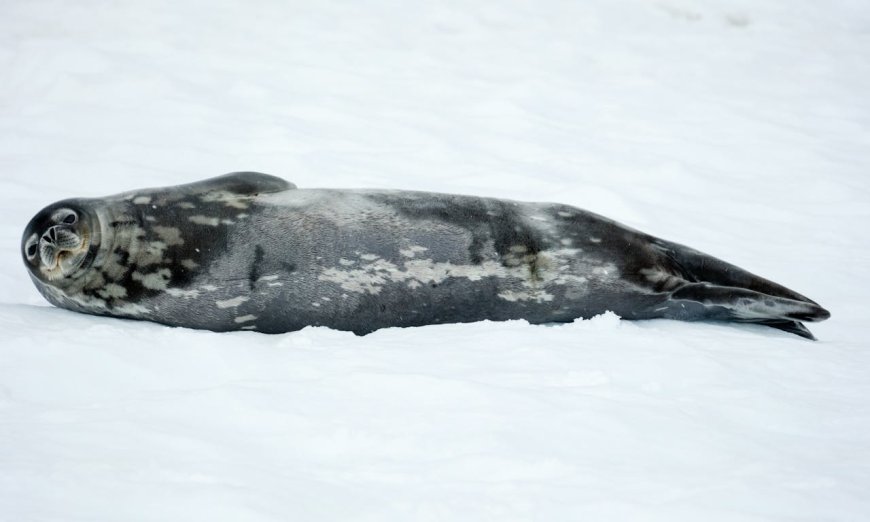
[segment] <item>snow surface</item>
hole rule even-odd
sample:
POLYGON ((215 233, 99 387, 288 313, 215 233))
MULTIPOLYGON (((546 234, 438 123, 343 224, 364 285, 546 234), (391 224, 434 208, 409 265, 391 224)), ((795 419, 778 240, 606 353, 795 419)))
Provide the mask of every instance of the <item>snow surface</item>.
POLYGON ((0 521, 562 520, 764 521, 868 520, 870 512, 870 362, 867 293, 870 283, 870 4, 863 0, 734 0, 438 1, 413 4, 383 0, 316 2, 7 0, 0 3, 0 286, 0 521), (363 338, 322 328, 275 336, 246 333, 220 334, 80 315, 49 307, 33 288, 20 261, 19 236, 31 215, 54 200, 190 181, 235 170, 258 170, 284 176, 302 187, 405 188, 571 203, 716 255, 806 294, 831 310, 833 319, 811 327, 819 343, 761 327, 655 321, 631 323, 609 315, 552 328, 511 322, 383 330, 363 338))

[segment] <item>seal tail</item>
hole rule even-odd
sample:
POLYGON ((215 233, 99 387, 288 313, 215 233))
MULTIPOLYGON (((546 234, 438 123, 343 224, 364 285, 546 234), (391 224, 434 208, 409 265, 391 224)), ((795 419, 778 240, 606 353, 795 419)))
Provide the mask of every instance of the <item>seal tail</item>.
POLYGON ((795 334, 808 339, 816 339, 804 325, 801 321, 814 322, 830 318, 830 313, 814 301, 792 290, 735 266, 687 247, 671 243, 659 242, 660 246, 685 283, 672 291, 665 316, 687 320, 697 319, 718 320, 760 324, 795 334))

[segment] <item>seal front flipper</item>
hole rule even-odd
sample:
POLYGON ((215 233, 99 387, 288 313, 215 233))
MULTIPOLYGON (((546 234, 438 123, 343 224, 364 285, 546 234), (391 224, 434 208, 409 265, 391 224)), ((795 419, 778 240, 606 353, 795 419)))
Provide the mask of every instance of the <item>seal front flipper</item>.
POLYGON ((808 329, 802 325, 800 321, 819 321, 827 319, 830 315, 828 311, 812 302, 765 294, 743 288, 721 286, 708 283, 689 283, 671 292, 663 317, 685 320, 716 320, 751 323, 774 327, 810 339, 815 339, 808 329))
POLYGON ((131 198, 138 196, 161 196, 170 200, 177 199, 182 196, 192 196, 221 192, 246 197, 252 197, 258 195, 296 189, 296 185, 276 176, 255 172, 234 172, 199 181, 170 187, 148 188, 123 193, 116 196, 131 198))
MULTIPOLYGON (((199 181, 170 187, 151 188, 122 193, 112 197, 147 204, 157 203, 166 205, 192 198, 205 202, 212 201, 231 201, 237 198, 254 198, 259 195, 297 189, 296 185, 276 176, 255 172, 235 172, 199 181)), ((192 204, 191 200, 186 203, 192 204)))
POLYGON ((220 191, 225 191, 244 196, 254 196, 258 194, 279 192, 287 190, 297 189, 296 185, 276 176, 255 172, 235 172, 175 187, 175 190, 191 193, 202 193, 220 191))

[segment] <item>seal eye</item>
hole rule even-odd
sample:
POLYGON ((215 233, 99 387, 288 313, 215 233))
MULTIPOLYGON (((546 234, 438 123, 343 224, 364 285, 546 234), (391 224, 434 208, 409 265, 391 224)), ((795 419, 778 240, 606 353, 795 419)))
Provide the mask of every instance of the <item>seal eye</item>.
POLYGON ((33 243, 27 247, 26 253, 29 259, 36 255, 37 248, 37 244, 33 243))
POLYGON ((68 224, 74 224, 77 220, 77 216, 73 213, 72 213, 68 215, 63 219, 63 223, 68 224))

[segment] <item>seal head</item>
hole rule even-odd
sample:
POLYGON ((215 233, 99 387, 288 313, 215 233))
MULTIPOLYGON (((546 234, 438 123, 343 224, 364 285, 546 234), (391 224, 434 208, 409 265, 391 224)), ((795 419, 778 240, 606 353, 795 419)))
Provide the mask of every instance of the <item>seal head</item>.
POLYGON ((35 282, 49 283, 54 286, 63 287, 79 278, 88 271, 99 250, 100 244, 100 228, 98 216, 79 200, 63 200, 43 209, 29 222, 22 237, 21 249, 23 260, 35 282))

